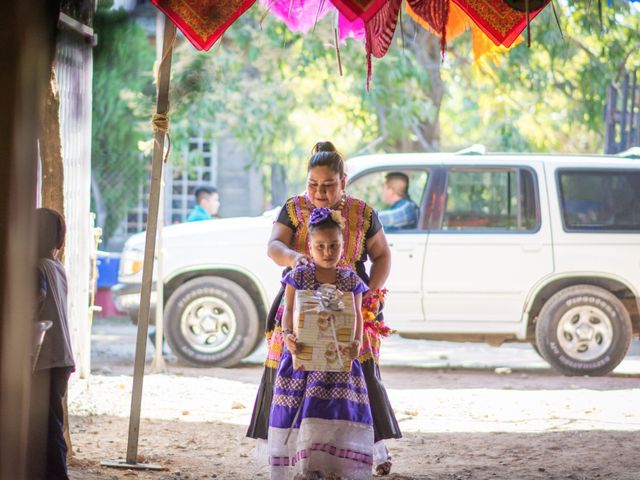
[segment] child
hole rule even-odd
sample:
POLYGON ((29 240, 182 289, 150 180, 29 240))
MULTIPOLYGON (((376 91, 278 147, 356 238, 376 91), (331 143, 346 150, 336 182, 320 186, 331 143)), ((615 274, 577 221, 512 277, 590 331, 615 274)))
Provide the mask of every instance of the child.
POLYGON ((343 241, 343 219, 339 212, 324 208, 312 210, 308 224, 310 248, 312 263, 296 267, 284 277, 283 283, 286 287, 282 328, 286 347, 278 367, 270 416, 268 436, 269 461, 272 479, 370 479, 372 474, 374 433, 367 391, 361 366, 357 359, 363 332, 361 307, 362 293, 369 289, 352 270, 336 266, 342 255, 343 241), (341 291, 353 293, 356 312, 355 339, 347 350, 347 356, 353 360, 350 372, 331 372, 294 370, 292 357, 301 347, 292 331, 295 290, 317 290, 321 284, 332 284, 341 291))
POLYGON ((68 479, 66 460, 67 448, 63 433, 64 418, 62 400, 66 392, 69 376, 75 369, 67 316, 67 281, 64 269, 57 256, 64 243, 66 228, 64 220, 58 212, 45 208, 41 208, 36 211, 38 235, 38 253, 39 299, 38 320, 49 320, 54 323, 46 333, 34 370, 34 384, 43 386, 44 394, 48 396, 48 413, 46 423, 46 459, 44 479, 68 479))

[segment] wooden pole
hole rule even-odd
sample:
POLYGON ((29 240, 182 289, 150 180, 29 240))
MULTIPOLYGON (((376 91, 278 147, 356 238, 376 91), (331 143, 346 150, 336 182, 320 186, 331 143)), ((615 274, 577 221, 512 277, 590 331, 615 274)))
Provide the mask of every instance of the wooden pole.
MULTIPOLYGON (((158 214, 163 163, 164 143, 166 132, 156 131, 153 154, 149 198, 149 205, 144 258, 139 319, 138 323, 131 409, 126 462, 130 464, 137 464, 137 454, 143 381, 150 310, 150 299, 152 287, 154 258, 157 233, 158 214)), ((170 21, 165 21, 162 62, 159 66, 158 79, 157 114, 167 114, 169 109, 169 103, 168 99, 173 41, 175 37, 175 25, 170 21)), ((157 299, 158 303, 163 300, 157 299)))
MULTIPOLYGON (((163 355, 163 329, 163 299, 164 295, 163 282, 159 280, 163 278, 163 239, 164 217, 164 199, 165 181, 164 183, 165 172, 163 171, 161 177, 161 183, 158 212, 159 221, 157 227, 156 262, 156 276, 157 274, 156 289, 155 324, 155 335, 154 356, 151 367, 151 373, 161 373, 166 372, 166 366, 163 355)), ((165 24, 169 21, 161 11, 157 11, 156 32, 163 31, 165 24)), ((163 46, 156 42, 156 56, 159 66, 162 61, 163 55, 163 46)))
MULTIPOLYGON (((152 289, 154 258, 157 234, 158 215, 163 163, 164 143, 166 131, 156 130, 152 162, 146 235, 139 315, 137 333, 133 383, 126 462, 102 461, 101 465, 126 468, 163 469, 160 465, 138 464, 137 459, 142 394, 148 329, 150 313, 150 298, 152 289)), ((168 96, 169 90, 172 48, 176 33, 176 26, 168 18, 165 22, 163 40, 163 55, 158 71, 158 82, 156 115, 166 115, 169 110, 169 101, 168 96)))

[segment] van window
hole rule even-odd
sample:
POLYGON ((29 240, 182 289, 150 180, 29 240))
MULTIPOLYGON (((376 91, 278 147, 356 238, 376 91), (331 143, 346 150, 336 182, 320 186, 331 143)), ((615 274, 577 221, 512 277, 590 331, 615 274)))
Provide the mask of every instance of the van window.
POLYGON ((515 230, 524 231, 537 229, 539 225, 539 212, 533 172, 526 169, 508 168, 454 168, 449 169, 447 183, 447 194, 442 227, 446 230, 489 230, 494 231, 515 230))
POLYGON ((566 230, 582 230, 605 231, 613 230, 632 231, 640 231, 640 172, 636 170, 601 170, 597 171, 581 170, 563 170, 558 172, 559 180, 559 192, 560 196, 563 222, 566 230))
POLYGON ((404 174, 408 177, 409 181, 408 191, 410 199, 419 207, 421 206, 424 193, 427 183, 429 174, 429 170, 411 170, 399 168, 392 169, 378 170, 365 174, 354 179, 347 187, 347 192, 352 196, 360 199, 366 202, 378 211, 384 211, 390 207, 383 199, 383 191, 385 183, 385 176, 390 173, 400 172, 404 174))

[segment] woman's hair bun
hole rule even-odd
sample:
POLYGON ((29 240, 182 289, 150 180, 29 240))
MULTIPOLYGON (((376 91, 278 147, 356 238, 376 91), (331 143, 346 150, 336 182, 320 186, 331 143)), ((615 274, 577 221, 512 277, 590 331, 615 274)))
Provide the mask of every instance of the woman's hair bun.
POLYGON ((335 146, 331 142, 327 141, 323 141, 321 142, 317 142, 314 146, 311 152, 312 155, 319 152, 337 152, 337 150, 335 146))

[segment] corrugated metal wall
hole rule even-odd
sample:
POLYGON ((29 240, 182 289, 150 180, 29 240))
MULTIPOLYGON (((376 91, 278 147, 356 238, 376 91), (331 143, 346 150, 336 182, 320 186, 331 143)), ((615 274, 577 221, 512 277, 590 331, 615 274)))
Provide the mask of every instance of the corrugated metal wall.
POLYGON ((64 194, 67 231, 65 267, 67 271, 69 286, 69 313, 78 373, 82 379, 90 373, 89 281, 90 275, 90 256, 93 240, 92 223, 90 213, 91 143, 92 99, 92 47, 85 38, 75 32, 61 31, 58 38, 56 68, 60 99, 61 134, 64 164, 64 194))

